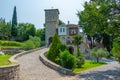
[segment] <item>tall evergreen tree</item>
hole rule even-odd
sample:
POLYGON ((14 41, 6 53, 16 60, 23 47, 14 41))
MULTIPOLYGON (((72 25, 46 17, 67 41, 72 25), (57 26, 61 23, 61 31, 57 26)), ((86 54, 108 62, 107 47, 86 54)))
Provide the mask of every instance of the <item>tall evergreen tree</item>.
POLYGON ((16 35, 17 37, 17 17, 16 6, 14 8, 12 19, 12 24, 11 31, 11 35, 15 37, 16 35))

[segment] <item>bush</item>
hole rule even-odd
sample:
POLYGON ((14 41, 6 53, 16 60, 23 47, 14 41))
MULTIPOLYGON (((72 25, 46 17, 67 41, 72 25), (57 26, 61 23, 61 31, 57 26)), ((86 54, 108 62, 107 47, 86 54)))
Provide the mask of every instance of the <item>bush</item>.
POLYGON ((70 54, 68 50, 64 50, 66 51, 60 52, 60 60, 61 66, 65 67, 63 68, 74 69, 72 68, 76 67, 76 58, 72 55, 70 54))
POLYGON ((42 41, 40 46, 43 47, 41 46, 45 46, 45 41, 42 41))
POLYGON ((76 57, 77 67, 77 68, 81 68, 85 61, 82 55, 82 53, 77 53, 80 55, 76 57))
POLYGON ((35 36, 36 37, 29 36, 29 40, 30 40, 34 43, 35 47, 36 48, 40 47, 41 43, 41 42, 40 38, 35 36))
POLYGON ((64 44, 60 44, 58 48, 59 48, 59 54, 60 52, 60 51, 69 50, 67 46, 64 44))
POLYGON ((22 43, 13 41, 0 41, 0 45, 3 46, 17 46, 18 47, 22 46, 22 43))
POLYGON ((59 64, 60 64, 60 52, 63 51, 68 50, 68 47, 64 44, 60 44, 58 47, 58 53, 57 51, 58 55, 55 60, 56 63, 59 64))
POLYGON ((58 58, 59 54, 59 48, 62 43, 61 42, 57 34, 55 34, 53 38, 52 43, 47 54, 46 55, 47 58, 52 61, 56 63, 57 63, 56 59, 58 58))
POLYGON ((35 47, 35 43, 34 45, 33 41, 29 40, 25 42, 24 41, 23 49, 28 50, 36 48, 35 47))

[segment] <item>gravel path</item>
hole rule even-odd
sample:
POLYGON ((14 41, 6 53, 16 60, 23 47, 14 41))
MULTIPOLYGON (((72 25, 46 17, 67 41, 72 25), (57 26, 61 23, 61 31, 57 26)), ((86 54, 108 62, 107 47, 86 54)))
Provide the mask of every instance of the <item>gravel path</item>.
POLYGON ((47 48, 43 49, 30 53, 20 57, 21 58, 16 59, 20 62, 20 80, 120 80, 120 64, 118 62, 114 61, 108 61, 108 64, 100 67, 96 68, 86 71, 83 72, 75 76, 67 76, 57 72, 58 71, 55 71, 45 66, 39 59, 39 54, 44 52, 48 50, 46 49, 47 48))
POLYGON ((46 49, 42 49, 28 54, 24 55, 17 59, 18 61, 19 63, 20 61, 20 80, 58 80, 64 77, 67 77, 62 74, 58 73, 58 72, 51 69, 45 66, 39 59, 39 54, 44 52, 48 49, 44 48, 46 49))

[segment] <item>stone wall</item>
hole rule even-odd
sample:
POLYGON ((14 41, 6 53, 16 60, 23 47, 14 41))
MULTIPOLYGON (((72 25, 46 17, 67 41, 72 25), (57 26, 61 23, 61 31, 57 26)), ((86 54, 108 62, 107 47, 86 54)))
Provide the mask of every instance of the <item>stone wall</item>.
POLYGON ((12 64, 14 65, 4 66, 0 66, 0 80, 19 80, 19 64, 12 64))
POLYGON ((45 9, 45 35, 46 45, 48 45, 52 42, 48 40, 51 39, 49 38, 53 37, 56 32, 57 26, 58 28, 59 20, 59 10, 57 9, 45 9))
POLYGON ((45 53, 41 53, 39 57, 40 59, 43 63, 44 64, 49 67, 61 73, 68 75, 74 75, 76 74, 72 72, 72 70, 61 67, 61 66, 54 63, 49 60, 45 57, 45 53))

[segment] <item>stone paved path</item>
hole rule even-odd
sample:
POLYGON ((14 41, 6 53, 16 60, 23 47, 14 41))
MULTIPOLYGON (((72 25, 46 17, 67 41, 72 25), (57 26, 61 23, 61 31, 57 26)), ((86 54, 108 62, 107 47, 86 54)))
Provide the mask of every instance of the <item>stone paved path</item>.
POLYGON ((24 55, 17 59, 18 62, 20 62, 20 80, 58 80, 64 77, 67 77, 65 75, 58 73, 58 72, 51 69, 45 66, 39 59, 39 54, 47 51, 46 47, 45 49, 39 50, 28 54, 24 55))
POLYGON ((39 50, 25 55, 20 57, 21 58, 16 59, 20 62, 20 80, 120 80, 120 64, 118 62, 114 61, 112 61, 108 62, 108 64, 97 68, 86 71, 83 72, 75 76, 68 76, 58 73, 58 72, 51 69, 45 66, 39 59, 39 54, 44 52, 48 49, 44 48, 46 49, 39 50))

